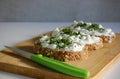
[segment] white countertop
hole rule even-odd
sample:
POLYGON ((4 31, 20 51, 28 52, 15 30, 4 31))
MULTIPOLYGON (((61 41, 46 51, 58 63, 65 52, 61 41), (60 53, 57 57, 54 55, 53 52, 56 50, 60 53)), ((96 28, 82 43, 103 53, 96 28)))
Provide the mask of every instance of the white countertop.
MULTIPOLYGON (((54 22, 45 23, 35 22, 0 22, 0 50, 4 49, 4 45, 8 45, 10 46, 15 45, 15 44, 31 38, 38 36, 38 35, 46 32, 49 31, 53 30, 55 27, 59 27, 65 25, 69 25, 72 23, 70 22, 65 22, 67 23, 59 22, 60 23, 56 22, 58 23, 54 22)), ((103 75, 103 79, 120 79, 120 61, 119 61, 109 70, 108 71, 108 72, 103 75)), ((10 73, 2 71, 0 71, 0 79, 31 79, 33 78, 23 76, 10 73)), ((99 23, 102 24, 104 26, 109 27, 113 29, 113 31, 118 32, 120 32, 120 23, 99 23)))

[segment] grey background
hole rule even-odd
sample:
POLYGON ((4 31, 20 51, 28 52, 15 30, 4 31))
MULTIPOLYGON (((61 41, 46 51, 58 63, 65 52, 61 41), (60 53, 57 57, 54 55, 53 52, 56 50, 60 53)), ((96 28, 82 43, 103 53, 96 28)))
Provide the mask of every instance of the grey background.
POLYGON ((22 22, 57 22, 66 22, 75 20, 79 20, 100 22, 120 22, 120 0, 0 0, 0 21, 3 22, 22 22))

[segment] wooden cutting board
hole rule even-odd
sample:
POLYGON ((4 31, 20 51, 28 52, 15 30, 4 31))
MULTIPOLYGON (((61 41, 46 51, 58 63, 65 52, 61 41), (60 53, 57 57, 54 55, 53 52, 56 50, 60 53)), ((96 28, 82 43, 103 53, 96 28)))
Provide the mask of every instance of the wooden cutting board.
MULTIPOLYGON (((39 65, 35 63, 24 57, 18 55, 14 52, 9 50, 4 49, 6 50, 1 51, 0 54, 0 70, 1 70, 17 74, 19 74, 32 77, 34 78, 45 79, 80 79, 75 77, 74 77, 63 74, 50 69, 45 67, 41 65, 39 65)), ((83 60, 74 62, 65 62, 72 65, 73 65, 77 67, 83 68, 89 70, 91 74, 89 78, 88 79, 94 79, 98 78, 100 79, 100 76, 105 73, 106 70, 113 66, 120 58, 120 34, 117 34, 117 36, 115 40, 112 43, 108 44, 104 44, 104 47, 95 51, 91 51, 89 56, 87 60, 83 60)), ((16 45, 14 46, 16 47, 26 51, 33 52, 33 48, 34 40, 36 40, 38 37, 31 39, 23 42, 16 45)))

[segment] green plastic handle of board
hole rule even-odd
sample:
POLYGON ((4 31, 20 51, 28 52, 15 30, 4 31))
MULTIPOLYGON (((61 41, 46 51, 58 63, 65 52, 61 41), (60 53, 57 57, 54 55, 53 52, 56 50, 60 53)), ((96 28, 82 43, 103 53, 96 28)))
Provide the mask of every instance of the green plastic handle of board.
POLYGON ((90 76, 90 72, 87 70, 86 70, 79 68, 76 67, 63 62, 56 60, 55 60, 51 58, 45 57, 40 54, 37 55, 33 54, 31 56, 31 60, 37 63, 45 66, 52 69, 62 73, 76 77, 82 78, 86 78, 90 76))

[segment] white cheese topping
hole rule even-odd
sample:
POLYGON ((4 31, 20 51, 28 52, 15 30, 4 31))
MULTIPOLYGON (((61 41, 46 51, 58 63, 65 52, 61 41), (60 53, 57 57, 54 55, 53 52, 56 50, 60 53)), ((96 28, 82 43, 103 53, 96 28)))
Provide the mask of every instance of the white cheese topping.
POLYGON ((51 44, 47 47, 49 48, 54 49, 56 49, 57 45, 55 44, 51 44))
POLYGON ((68 51, 82 51, 84 49, 84 45, 80 45, 76 43, 72 43, 74 44, 70 44, 69 46, 65 47, 65 50, 68 51))
POLYGON ((90 44, 95 43, 100 41, 101 40, 97 37, 84 34, 86 35, 84 35, 80 34, 76 35, 79 31, 76 30, 72 28, 68 30, 67 31, 65 27, 64 31, 65 29, 64 33, 62 30, 64 29, 55 28, 57 29, 53 30, 51 37, 46 36, 46 35, 41 38, 40 41, 41 45, 44 47, 46 47, 52 49, 70 51, 76 51, 74 52, 78 51, 82 51, 84 49, 85 45, 86 44, 90 44), (70 31, 70 35, 69 33, 70 31))
POLYGON ((53 30, 52 34, 53 38, 55 36, 59 36, 60 35, 60 31, 59 28, 55 28, 57 29, 53 30))
POLYGON ((110 36, 114 35, 114 33, 111 29, 107 28, 105 28, 101 25, 89 23, 84 23, 86 22, 80 21, 81 22, 74 21, 74 25, 73 23, 72 27, 64 28, 57 28, 52 31, 51 36, 46 36, 48 35, 43 36, 40 40, 40 44, 44 47, 46 47, 52 49, 58 50, 73 51, 82 51, 85 47, 86 44, 91 44, 96 43, 101 41, 99 37, 95 37, 97 36, 101 36, 102 35, 106 36, 110 36))
MULTIPOLYGON (((110 28, 106 28, 99 24, 94 24, 81 21, 78 22, 76 21, 75 20, 73 25, 75 28, 76 29, 81 32, 83 33, 81 34, 86 34, 94 36, 110 36, 108 37, 113 38, 111 37, 116 35, 115 34, 110 28)), ((110 42, 113 40, 111 39, 108 41, 110 42)))
POLYGON ((50 38, 46 35, 44 36, 40 39, 40 42, 44 42, 46 40, 50 38))

